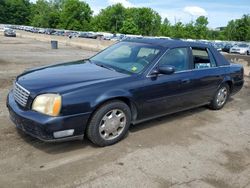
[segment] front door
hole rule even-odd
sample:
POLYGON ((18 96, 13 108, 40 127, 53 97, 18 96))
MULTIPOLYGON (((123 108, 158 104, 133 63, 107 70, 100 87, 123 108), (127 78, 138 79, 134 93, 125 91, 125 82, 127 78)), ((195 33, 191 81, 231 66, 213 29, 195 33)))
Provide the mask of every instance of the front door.
POLYGON ((169 113, 175 112, 188 107, 192 101, 190 100, 192 96, 191 91, 192 93, 192 81, 189 77, 192 75, 192 71, 190 71, 189 52, 188 48, 175 48, 169 50, 161 59, 156 67, 162 64, 170 65, 175 67, 175 72, 170 75, 165 75, 161 74, 156 76, 152 76, 148 75, 145 82, 145 86, 143 90, 144 94, 143 114, 142 115, 143 118, 148 118, 169 113))

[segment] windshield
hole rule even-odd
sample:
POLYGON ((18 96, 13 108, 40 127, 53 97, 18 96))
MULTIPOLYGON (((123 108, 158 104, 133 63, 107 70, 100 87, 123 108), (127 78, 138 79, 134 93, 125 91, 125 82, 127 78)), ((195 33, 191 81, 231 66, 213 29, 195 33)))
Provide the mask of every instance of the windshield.
POLYGON ((137 74, 142 72, 160 53, 160 48, 158 47, 146 44, 139 43, 125 42, 120 42, 108 48, 90 59, 93 63, 97 64, 97 65, 112 69, 116 71, 128 74, 137 74))

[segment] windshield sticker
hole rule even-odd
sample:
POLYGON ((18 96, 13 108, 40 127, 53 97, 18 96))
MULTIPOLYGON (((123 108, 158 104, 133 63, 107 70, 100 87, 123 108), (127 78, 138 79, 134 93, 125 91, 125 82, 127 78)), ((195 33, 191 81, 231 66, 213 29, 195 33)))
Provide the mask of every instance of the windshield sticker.
POLYGON ((134 72, 137 71, 137 67, 134 66, 130 69, 134 72))

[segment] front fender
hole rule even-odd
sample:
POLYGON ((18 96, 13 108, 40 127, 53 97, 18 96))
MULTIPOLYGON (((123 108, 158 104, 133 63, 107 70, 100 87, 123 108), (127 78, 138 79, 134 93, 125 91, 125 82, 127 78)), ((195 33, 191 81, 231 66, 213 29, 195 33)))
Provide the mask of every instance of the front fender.
POLYGON ((120 89, 116 89, 114 90, 108 91, 104 93, 103 93, 99 96, 95 100, 91 102, 91 108, 95 108, 101 104, 109 100, 111 100, 117 98, 124 98, 129 99, 129 100, 134 102, 132 94, 125 90, 120 89))

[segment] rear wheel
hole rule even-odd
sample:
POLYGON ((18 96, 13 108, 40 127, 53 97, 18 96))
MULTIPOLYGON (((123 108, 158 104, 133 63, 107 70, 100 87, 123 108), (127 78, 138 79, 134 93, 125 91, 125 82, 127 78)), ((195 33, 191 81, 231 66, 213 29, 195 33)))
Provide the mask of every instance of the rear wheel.
POLYGON ((229 85, 228 84, 225 84, 221 85, 219 89, 217 91, 213 99, 210 104, 210 108, 214 110, 218 110, 222 108, 223 108, 223 107, 226 103, 229 97, 230 92, 229 87, 229 85))
POLYGON ((129 107, 124 103, 116 100, 117 101, 111 101, 106 103, 99 108, 93 115, 91 119, 87 128, 87 135, 88 139, 99 146, 106 146, 114 144, 120 141, 126 134, 128 130, 131 120, 131 112, 129 107))

